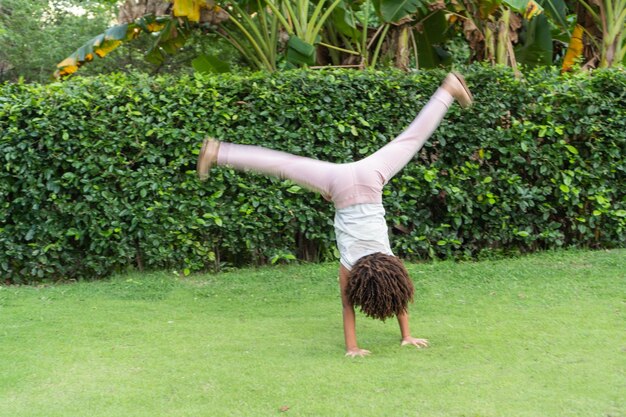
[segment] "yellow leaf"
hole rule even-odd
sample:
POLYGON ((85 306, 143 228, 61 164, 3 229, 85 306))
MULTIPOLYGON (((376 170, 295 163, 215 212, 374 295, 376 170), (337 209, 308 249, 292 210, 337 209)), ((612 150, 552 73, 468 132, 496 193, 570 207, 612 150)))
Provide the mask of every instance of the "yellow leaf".
POLYGON ((54 74, 54 77, 58 79, 58 78, 67 76, 72 74, 77 71, 81 64, 82 63, 78 62, 76 54, 73 54, 65 59, 57 65, 57 69, 54 74))
POLYGON ((577 58, 581 56, 583 52, 583 39, 584 29, 581 25, 577 24, 574 29, 569 44, 566 54, 563 61, 562 68, 562 72, 565 72, 571 70, 577 58))
POLYGON ((73 74, 77 71, 79 67, 76 65, 70 65, 62 68, 56 71, 55 76, 56 78, 62 77, 73 74))
POLYGON ((200 10, 201 4, 206 3, 201 0, 174 0, 174 4, 173 11, 175 16, 181 17, 186 16, 188 20, 194 22, 198 22, 200 18, 200 10))
POLYGON ((165 27, 165 24, 156 22, 146 25, 149 32, 157 32, 161 30, 165 27))
POLYGON ((94 52, 101 58, 102 58, 115 49, 119 46, 122 42, 118 40, 105 40, 101 45, 97 46, 94 45, 94 52))
POLYGON ((70 56, 58 64, 57 65, 58 68, 68 67, 71 66, 76 66, 77 62, 76 58, 74 56, 70 56))
POLYGON ((524 17, 528 20, 532 19, 535 16, 542 13, 542 9, 534 0, 530 0, 527 5, 527 8, 525 12, 524 17))

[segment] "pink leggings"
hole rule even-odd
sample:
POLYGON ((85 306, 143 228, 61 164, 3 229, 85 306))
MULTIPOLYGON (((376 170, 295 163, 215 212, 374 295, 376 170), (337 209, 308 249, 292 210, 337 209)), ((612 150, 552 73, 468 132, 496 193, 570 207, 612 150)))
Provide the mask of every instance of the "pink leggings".
POLYGON ((225 142, 221 143, 216 164, 234 168, 238 170, 249 170, 281 178, 289 179, 307 188, 320 193, 327 199, 332 201, 338 210, 356 204, 382 202, 382 190, 384 185, 412 159, 415 154, 419 151, 441 122, 453 100, 452 96, 440 87, 406 130, 393 140, 371 155, 356 162, 337 164, 294 155, 257 146, 241 145, 225 142))

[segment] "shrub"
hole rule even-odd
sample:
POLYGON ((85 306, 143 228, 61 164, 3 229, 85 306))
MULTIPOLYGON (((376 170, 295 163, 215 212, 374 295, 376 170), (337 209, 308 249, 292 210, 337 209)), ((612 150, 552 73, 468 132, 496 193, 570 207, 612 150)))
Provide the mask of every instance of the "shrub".
MULTIPOLYGON (((195 176, 195 162, 201 140, 206 134, 238 143, 255 144, 335 162, 346 162, 362 158, 399 134, 436 89, 445 72, 431 71, 407 75, 399 72, 297 71, 268 75, 171 78, 134 75, 82 78, 50 85, 5 84, 0 87, 0 276, 10 282, 99 277, 127 267, 176 269, 182 273, 298 257, 312 260, 336 258, 331 206, 320 197, 286 181, 224 169, 212 170, 209 183, 199 183, 195 176)), ((567 246, 604 247, 624 246, 626 232, 625 162, 626 132, 626 72, 618 69, 562 76, 550 69, 530 72, 517 81, 508 69, 476 66, 466 70, 477 104, 467 112, 454 105, 438 130, 414 160, 390 182, 384 193, 394 252, 408 258, 473 258, 500 252, 519 252, 567 246)))

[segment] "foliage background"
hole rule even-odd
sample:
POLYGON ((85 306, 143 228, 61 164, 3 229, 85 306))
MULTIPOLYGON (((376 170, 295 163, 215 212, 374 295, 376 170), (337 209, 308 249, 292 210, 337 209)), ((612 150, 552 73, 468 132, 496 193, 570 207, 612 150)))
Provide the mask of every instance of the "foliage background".
MULTIPOLYGON (((47 85, 5 84, 0 87, 0 275, 9 282, 95 277, 128 268, 170 268, 185 272, 301 258, 311 260, 335 258, 332 207, 320 197, 289 182, 216 168, 207 184, 197 182, 194 164, 202 138, 207 134, 238 143, 256 144, 336 162, 348 162, 368 155, 401 132, 438 86, 444 72, 357 72, 337 71, 294 71, 272 74, 172 77, 125 75, 76 79, 47 85)), ((528 71, 523 79, 516 79, 509 68, 473 66, 465 71, 477 105, 467 112, 455 105, 424 149, 386 188, 385 199, 394 252, 408 258, 472 258, 566 246, 623 247, 626 240, 625 150, 626 144, 626 71, 619 69, 562 75, 551 69, 528 71)))
MULTIPOLYGON (((112 0, 1 0, 0 5, 0 82, 7 81, 16 82, 20 79, 30 82, 46 83, 52 81, 56 64, 65 56, 116 23, 120 1, 112 0)), ((124 44, 110 54, 106 60, 97 58, 90 64, 81 69, 80 76, 86 76, 116 72, 143 72, 152 74, 161 73, 175 74, 193 72, 191 61, 201 54, 210 54, 228 61, 234 71, 241 70, 241 59, 226 43, 218 39, 217 35, 203 33, 199 30, 194 30, 189 35, 188 41, 175 56, 171 56, 163 63, 156 65, 147 62, 143 57, 154 41, 147 37, 124 44)))
MULTIPOLYGON (((113 5, 106 1, 85 1, 81 2, 66 0, 1 0, 0 5, 0 81, 16 80, 20 77, 29 81, 48 82, 52 77, 53 69, 60 57, 64 56, 69 48, 77 48, 83 43, 108 27, 114 18, 113 5), (72 7, 85 7, 83 16, 72 12, 72 7)), ((99 63, 93 63, 97 67, 103 68, 99 63)))

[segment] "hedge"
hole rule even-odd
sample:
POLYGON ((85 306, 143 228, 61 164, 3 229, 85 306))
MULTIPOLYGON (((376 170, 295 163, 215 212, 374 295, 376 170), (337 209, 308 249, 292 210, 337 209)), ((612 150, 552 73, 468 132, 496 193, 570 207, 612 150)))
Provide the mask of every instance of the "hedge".
MULTIPOLYGON (((290 182, 222 168, 213 170, 207 184, 196 181, 195 166, 200 142, 206 134, 237 143, 255 144, 335 162, 349 162, 366 156, 402 131, 432 94, 445 74, 440 70, 414 73, 337 71, 297 71, 268 74, 183 77, 127 75, 75 79, 50 85, 6 84, 0 86, 0 277, 10 283, 63 279, 92 279, 130 268, 173 269, 181 273, 293 259, 322 260, 337 259, 332 222, 334 208, 320 197, 290 182)), ((395 254, 410 259, 443 258, 467 259, 569 246, 603 248, 624 246, 626 239, 626 73, 623 69, 561 75, 553 70, 528 71, 520 81, 508 69, 473 66, 465 70, 477 103, 470 111, 454 105, 428 144, 385 188, 385 203, 395 254)))

